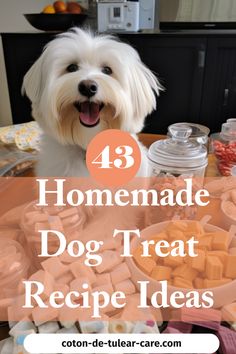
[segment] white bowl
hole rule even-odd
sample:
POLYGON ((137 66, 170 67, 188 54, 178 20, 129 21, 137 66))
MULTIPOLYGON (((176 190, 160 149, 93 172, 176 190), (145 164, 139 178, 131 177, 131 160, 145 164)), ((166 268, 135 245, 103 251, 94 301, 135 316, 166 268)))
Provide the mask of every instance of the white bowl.
POLYGON ((228 191, 222 194, 221 199, 221 210, 223 217, 222 216, 223 227, 225 227, 228 231, 232 225, 236 225, 236 214, 235 217, 233 217, 226 212, 225 207, 225 203, 227 203, 229 201, 233 203, 232 199, 231 198, 231 190, 228 191))
MULTIPOLYGON (((231 282, 222 286, 209 289, 199 289, 195 290, 201 295, 204 291, 212 291, 214 300, 214 304, 213 308, 219 308, 236 300, 236 279, 231 282)), ((153 293, 161 290, 161 282, 157 281, 150 277, 141 270, 135 263, 134 258, 127 258, 126 261, 129 267, 131 274, 132 279, 135 284, 139 281, 149 281, 147 295, 150 300, 153 293)), ((144 240, 151 239, 155 235, 163 231, 168 225, 169 221, 165 222, 162 222, 151 226, 145 229, 141 233, 141 238, 137 239, 138 238, 133 239, 131 243, 131 252, 135 250, 140 242, 144 240)), ((181 289, 170 285, 168 286, 167 301, 169 302, 170 297, 173 292, 177 291, 181 291, 185 294, 194 289, 181 289)), ((213 225, 207 224, 204 226, 204 230, 207 232, 226 231, 222 229, 213 225)), ((190 221, 183 221, 187 223, 190 221)))

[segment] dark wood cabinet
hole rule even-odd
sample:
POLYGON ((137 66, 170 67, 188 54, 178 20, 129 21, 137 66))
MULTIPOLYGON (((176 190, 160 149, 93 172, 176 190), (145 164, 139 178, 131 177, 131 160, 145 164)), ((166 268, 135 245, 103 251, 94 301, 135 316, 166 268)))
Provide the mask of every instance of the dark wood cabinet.
POLYGON ((1 34, 2 38, 5 61, 7 76, 13 123, 17 124, 32 120, 31 113, 31 106, 27 97, 21 95, 21 89, 24 75, 40 55, 44 47, 53 37, 53 36, 46 33, 39 34, 34 33, 26 34, 11 33, 7 34, 1 34))
POLYGON ((236 37, 231 38, 212 38, 208 43, 205 77, 202 97, 201 116, 207 120, 209 126, 215 128, 213 129, 219 131, 221 124, 231 117, 236 117, 236 37))
MULTIPOLYGON (((169 124, 186 121, 200 123, 208 126, 212 132, 218 131, 221 125, 227 118, 236 117, 236 33, 225 33, 220 34, 216 32, 192 33, 177 32, 179 33, 143 34, 120 34, 121 39, 133 45, 138 51, 143 61, 156 73, 165 89, 157 100, 157 110, 146 119, 146 124, 144 131, 150 133, 166 133, 169 124)), ((2 34, 3 45, 6 65, 12 112, 14 124, 31 120, 29 100, 20 94, 23 76, 40 54, 45 44, 53 38, 54 34, 44 33, 20 33, 16 34, 2 34)))
POLYGON ((137 39, 133 36, 131 42, 139 51, 143 61, 156 73, 165 89, 161 94, 157 101, 157 111, 147 118, 144 131, 150 133, 165 133, 169 124, 176 122, 186 121, 193 122, 200 122, 200 111, 202 94, 202 90, 204 79, 204 73, 206 49, 207 43, 206 39, 177 38, 163 38, 156 36, 148 40, 142 44, 142 40, 137 39))

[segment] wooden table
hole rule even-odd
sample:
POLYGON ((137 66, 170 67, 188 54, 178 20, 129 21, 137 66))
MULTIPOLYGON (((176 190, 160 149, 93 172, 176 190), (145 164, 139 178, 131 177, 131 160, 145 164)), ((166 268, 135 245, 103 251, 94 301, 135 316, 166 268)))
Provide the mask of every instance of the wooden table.
MULTIPOLYGON (((158 140, 162 140, 167 138, 166 137, 165 135, 151 134, 146 134, 142 133, 140 134, 139 135, 139 140, 148 148, 149 148, 151 144, 158 140)), ((206 172, 206 176, 209 177, 214 177, 219 176, 219 173, 216 164, 216 159, 214 155, 211 154, 207 157, 209 158, 209 162, 208 167, 206 172)), ((34 172, 32 169, 28 169, 23 175, 25 177, 32 177, 34 176, 34 172)), ((1 151, 1 144, 0 146, 0 153, 1 151)), ((11 149, 12 151, 12 146, 11 149)))

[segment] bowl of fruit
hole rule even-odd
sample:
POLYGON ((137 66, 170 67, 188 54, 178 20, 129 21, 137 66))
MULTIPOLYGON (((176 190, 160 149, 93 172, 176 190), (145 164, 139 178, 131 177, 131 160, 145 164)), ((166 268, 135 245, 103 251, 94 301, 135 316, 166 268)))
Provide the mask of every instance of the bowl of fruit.
POLYGON ((64 31, 74 26, 79 26, 83 24, 87 17, 86 11, 83 9, 79 3, 72 1, 67 2, 61 1, 55 1, 52 5, 48 5, 43 9, 41 13, 24 14, 25 17, 30 24, 37 29, 45 31, 64 31))
POLYGON ((134 238, 131 243, 131 253, 133 257, 125 259, 128 265, 131 273, 131 277, 135 284, 139 282, 145 285, 139 289, 146 293, 148 298, 152 299, 154 293, 162 291, 166 294, 167 300, 170 304, 170 300, 179 290, 187 299, 192 293, 196 298, 198 302, 201 297, 203 299, 208 291, 212 292, 214 302, 212 308, 219 308, 236 300, 236 272, 235 268, 236 254, 233 253, 234 247, 234 241, 231 234, 220 228, 210 224, 202 225, 199 221, 189 220, 178 220, 180 221, 163 222, 150 226, 142 231, 140 239, 134 238), (191 257, 186 247, 189 241, 193 238, 198 241, 196 249, 197 257, 191 257), (181 251, 181 247, 185 253, 187 253, 186 257, 180 257, 177 253, 181 251), (149 255, 144 257, 143 240, 146 245, 145 248, 149 255), (170 253, 165 257, 160 257, 160 247, 165 254, 170 253), (162 283, 164 280, 166 284, 166 292, 165 287, 162 283))

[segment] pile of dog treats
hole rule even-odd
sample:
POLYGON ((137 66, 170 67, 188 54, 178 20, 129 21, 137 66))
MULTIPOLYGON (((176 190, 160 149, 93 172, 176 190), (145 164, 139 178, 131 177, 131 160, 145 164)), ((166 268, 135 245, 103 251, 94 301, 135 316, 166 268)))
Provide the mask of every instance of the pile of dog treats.
MULTIPOLYGON (((92 268, 85 265, 83 260, 71 257, 67 252, 57 257, 51 257, 42 261, 38 270, 29 273, 27 279, 40 281, 44 286, 45 302, 53 291, 61 291, 64 295, 71 291, 84 292, 83 285, 86 281, 89 286, 89 290, 96 291, 105 291, 110 294, 118 290, 126 292, 127 298, 127 306, 123 309, 118 310, 108 305, 104 310, 101 321, 88 321, 90 314, 83 309, 79 312, 66 307, 59 309, 49 308, 42 312, 38 306, 31 309, 23 309, 24 291, 21 283, 14 288, 14 293, 7 291, 8 297, 0 299, 0 312, 5 313, 8 318, 10 330, 9 338, 0 343, 0 354, 17 354, 26 353, 23 347, 24 338, 30 333, 159 333, 158 325, 162 324, 161 310, 145 311, 145 319, 133 322, 127 320, 128 316, 133 316, 136 309, 138 317, 140 311, 137 309, 139 296, 131 279, 130 271, 117 249, 117 242, 113 239, 105 241, 101 250, 102 263, 92 268)), ((38 208, 34 208, 31 203, 24 211, 21 220, 14 220, 14 226, 8 223, 8 228, 0 232, 0 237, 10 236, 15 244, 22 242, 22 230, 24 230, 25 242, 38 247, 38 240, 34 237, 39 228, 48 228, 65 231, 72 225, 83 224, 84 220, 76 208, 64 210, 44 208, 44 212, 38 208)), ((30 251, 27 256, 30 257, 30 251)))
POLYGON ((137 248, 134 254, 134 258, 137 265, 141 270, 154 279, 158 281, 167 280, 168 284, 180 288, 192 288, 201 289, 212 288, 229 283, 236 278, 236 238, 228 232, 223 231, 206 232, 199 221, 189 221, 188 223, 181 221, 175 221, 168 224, 168 226, 160 233, 151 238, 156 243, 152 246, 151 253, 151 257, 147 259, 142 256, 142 247, 137 248), (199 241, 197 248, 197 257, 178 257, 170 255, 163 258, 157 257, 155 251, 155 247, 157 243, 163 240, 170 242, 177 240, 187 241, 195 234, 195 239, 199 241))
POLYGON ((155 321, 137 322, 136 323, 132 322, 117 320, 109 321, 83 321, 77 322, 72 325, 72 323, 66 323, 54 321, 43 323, 37 326, 33 322, 28 319, 21 319, 23 320, 17 323, 9 323, 10 329, 9 333, 10 337, 0 342, 0 354, 25 354, 27 353, 23 345, 27 335, 36 333, 43 334, 68 334, 91 333, 160 333, 155 321))
POLYGON ((177 312, 177 316, 174 314, 169 322, 164 324, 150 320, 143 322, 130 322, 117 319, 103 321, 77 322, 73 323, 52 321, 36 325, 32 321, 24 319, 17 323, 9 323, 10 329, 9 333, 10 337, 0 342, 0 354, 26 354, 23 344, 25 337, 30 334, 37 333, 76 333, 74 334, 83 333, 160 333, 157 324, 161 327, 160 332, 166 334, 170 334, 211 333, 216 334, 220 342, 219 354, 235 354, 236 342, 236 303, 228 305, 224 306, 222 310, 190 309, 183 308, 177 312), (223 318, 226 322, 222 322, 223 318))
MULTIPOLYGON (((72 290, 82 291, 82 283, 87 282, 91 290, 104 290, 110 294, 118 290, 126 292, 127 298, 126 308, 118 310, 108 306, 104 310, 101 321, 88 321, 83 318, 84 309, 79 313, 65 309, 48 309, 48 311, 39 311, 39 308, 28 309, 17 322, 13 321, 16 302, 15 297, 11 297, 0 299, 0 311, 8 313, 10 331, 9 332, 10 337, 0 343, 0 354, 25 354, 23 343, 26 336, 32 333, 160 333, 159 327, 163 324, 161 310, 152 308, 143 310, 138 308, 139 298, 134 284, 131 279, 131 274, 127 265, 119 255, 116 244, 113 240, 105 242, 101 251, 103 260, 106 259, 100 265, 96 266, 94 270, 72 257, 63 255, 58 257, 49 258, 43 261, 39 270, 30 275, 30 279, 39 281, 45 285, 45 293, 46 299, 52 291, 60 290, 64 295, 72 290), (134 321, 126 320, 131 315, 133 319, 136 311, 139 316, 145 314, 145 319, 134 321)), ((236 303, 225 306, 222 311, 213 309, 214 319, 208 321, 204 311, 202 319, 191 310, 181 310, 181 316, 171 320, 163 333, 191 333, 198 325, 201 334, 202 328, 207 328, 216 333, 221 342, 221 354, 235 354, 236 340, 236 334, 234 330, 236 326, 236 303), (232 324, 231 328, 222 326, 222 318, 232 324)), ((220 263, 224 257, 230 257, 227 253, 229 244, 225 237, 219 238, 214 235, 205 235, 201 227, 193 222, 191 225, 197 227, 202 239, 207 238, 207 242, 203 241, 202 250, 207 253, 216 252, 212 256, 218 258, 220 263), (215 245, 213 249, 209 245, 215 245)), ((36 226, 35 217, 38 222, 43 222, 41 212, 37 211, 37 215, 24 217, 34 230, 36 226)), ((18 242, 22 234, 22 223, 18 221, 19 233, 14 233, 14 241, 18 242)), ((23 290, 21 284, 14 291, 22 299, 23 290)), ((176 224, 174 229, 170 228, 168 232, 180 231, 184 233, 188 230, 178 229, 176 224)), ((60 218, 74 217, 74 215, 61 214, 60 218)), ((209 265, 208 274, 215 274, 209 265)), ((234 271, 234 267, 229 267, 234 271)))
POLYGON ((221 310, 205 309, 188 309, 184 308, 177 312, 178 316, 169 322, 163 333, 175 334, 186 333, 211 333, 216 334, 220 342, 220 346, 219 351, 220 354, 235 354, 236 342, 236 303, 224 306, 221 310), (221 322, 223 318, 225 322, 221 322))
POLYGON ((236 142, 233 142, 225 143, 217 140, 213 142, 213 147, 216 158, 217 156, 218 162, 218 168, 222 176, 230 176, 231 174, 232 166, 233 168, 236 164, 236 142))
MULTIPOLYGON (((20 226, 25 236, 25 240, 29 247, 30 251, 34 256, 32 260, 34 264, 36 264, 40 269, 40 260, 37 256, 41 251, 41 240, 39 236, 39 230, 56 230, 64 234, 66 238, 72 237, 80 231, 83 227, 86 220, 86 216, 81 207, 74 208, 54 207, 41 207, 37 206, 35 202, 31 202, 25 209, 23 213, 20 226)), ((54 237, 48 237, 48 251, 53 254, 59 245, 59 240, 54 237)))
POLYGON ((3 127, 0 128, 0 142, 7 145, 15 144, 18 149, 21 150, 39 150, 40 137, 42 133, 42 131, 37 122, 33 121, 31 121, 31 122, 3 127))

